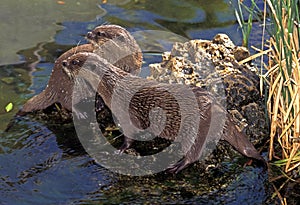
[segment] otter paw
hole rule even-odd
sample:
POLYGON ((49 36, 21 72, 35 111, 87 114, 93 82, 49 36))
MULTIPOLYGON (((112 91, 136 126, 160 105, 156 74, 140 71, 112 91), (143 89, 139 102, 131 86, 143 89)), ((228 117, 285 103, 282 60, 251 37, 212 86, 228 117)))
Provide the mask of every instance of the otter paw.
POLYGON ((184 158, 183 159, 172 165, 168 168, 167 167, 166 171, 173 174, 177 174, 178 173, 185 168, 190 164, 190 161, 188 159, 184 158))

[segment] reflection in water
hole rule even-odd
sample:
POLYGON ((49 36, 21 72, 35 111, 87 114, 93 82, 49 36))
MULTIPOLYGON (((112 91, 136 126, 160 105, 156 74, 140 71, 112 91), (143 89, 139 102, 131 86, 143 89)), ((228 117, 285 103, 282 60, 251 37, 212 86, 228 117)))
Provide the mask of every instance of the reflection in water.
POLYGON ((92 0, 88 1, 82 0, 65 0, 65 5, 61 5, 54 1, 26 0, 19 1, 1 0, 0 14, 1 18, 0 27, 1 27, 0 34, 1 43, 0 56, 0 65, 6 64, 10 64, 19 62, 19 58, 16 53, 21 49, 29 48, 41 42, 51 42, 53 37, 58 30, 63 30, 62 26, 58 25, 59 22, 68 21, 91 21, 97 16, 103 16, 105 12, 96 6, 99 0, 92 0))

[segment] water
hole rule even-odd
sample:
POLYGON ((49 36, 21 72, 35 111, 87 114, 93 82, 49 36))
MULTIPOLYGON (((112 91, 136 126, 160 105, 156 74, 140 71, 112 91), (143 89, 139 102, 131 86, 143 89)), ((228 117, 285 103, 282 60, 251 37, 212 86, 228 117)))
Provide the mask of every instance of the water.
MULTIPOLYGON (((162 173, 154 176, 142 177, 129 177, 115 174, 95 163, 93 159, 85 153, 77 139, 75 130, 72 124, 59 125, 31 116, 20 117, 8 133, 3 131, 20 107, 27 99, 43 90, 47 83, 55 59, 66 50, 71 47, 85 42, 84 35, 96 26, 107 22, 121 25, 133 33, 144 53, 143 77, 147 75, 147 67, 149 63, 160 62, 160 56, 156 54, 170 49, 173 42, 196 38, 211 39, 217 33, 227 33, 236 44, 241 44, 241 35, 235 22, 234 11, 227 1, 217 0, 206 1, 202 0, 166 0, 162 1, 154 0, 131 0, 109 1, 105 4, 97 0, 86 1, 82 0, 65 0, 63 5, 57 1, 26 0, 18 1, 2 0, 0 11, 1 20, 0 43, 0 192, 0 204, 90 204, 113 203, 145 203, 232 204, 262 204, 267 200, 269 193, 266 185, 267 175, 262 169, 252 167, 242 168, 242 162, 232 163, 227 159, 217 167, 210 169, 200 174, 195 165, 176 176, 172 176, 162 173), (4 108, 10 101, 15 106, 11 112, 6 113, 4 108)), ((260 44, 256 40, 251 44, 260 44)), ((240 160, 244 157, 237 157, 236 160, 240 160)))

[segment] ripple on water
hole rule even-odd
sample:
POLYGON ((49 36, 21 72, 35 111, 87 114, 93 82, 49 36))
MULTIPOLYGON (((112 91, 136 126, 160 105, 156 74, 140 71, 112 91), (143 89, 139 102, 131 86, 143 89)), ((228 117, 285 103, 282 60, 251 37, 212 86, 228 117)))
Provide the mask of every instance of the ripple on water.
MULTIPOLYGON (((110 173, 106 171, 94 163, 92 159, 86 154, 76 150, 72 152, 68 149, 65 149, 64 145, 58 143, 59 139, 52 131, 42 124, 27 119, 21 124, 15 124, 13 130, 7 133, 2 133, 1 143, 1 147, 3 151, 0 155, 0 190, 1 202, 9 204, 52 204, 58 202, 63 202, 81 199, 87 194, 96 190, 100 187, 106 185, 111 180, 110 173), (17 128, 18 132, 14 132, 17 128)), ((66 132, 64 137, 68 137, 66 132)))

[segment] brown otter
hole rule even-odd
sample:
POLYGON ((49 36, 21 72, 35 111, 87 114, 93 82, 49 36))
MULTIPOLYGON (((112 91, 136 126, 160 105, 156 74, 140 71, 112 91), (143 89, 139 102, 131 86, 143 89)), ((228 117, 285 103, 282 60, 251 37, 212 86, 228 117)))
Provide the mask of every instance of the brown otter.
POLYGON ((264 160, 244 134, 238 131, 233 122, 229 114, 217 103, 212 95, 207 91, 195 86, 191 86, 189 91, 185 85, 173 84, 165 84, 131 75, 114 66, 102 58, 95 54, 82 52, 71 56, 65 61, 62 64, 70 77, 80 76, 89 82, 93 89, 99 93, 107 106, 111 109, 113 114, 117 117, 125 136, 125 144, 121 147, 121 152, 128 148, 134 140, 130 138, 142 130, 148 129, 156 135, 169 140, 179 140, 175 137, 180 134, 179 142, 180 141, 184 154, 184 158, 169 168, 168 171, 176 174, 190 164, 198 160, 202 153, 202 147, 206 142, 208 134, 213 135, 220 135, 220 138, 226 141, 230 144, 238 151, 244 155, 264 162, 264 160), (164 112, 165 118, 155 115, 155 107, 159 113, 164 112), (191 95, 186 95, 190 90, 196 100, 190 100, 191 95), (130 96, 129 103, 127 105, 128 96, 130 96))
POLYGON ((54 103, 60 103, 62 107, 70 111, 72 110, 72 94, 74 82, 62 71, 62 62, 70 56, 76 53, 83 52, 94 52, 106 59, 111 63, 120 68, 135 75, 139 74, 142 63, 142 56, 140 48, 130 33, 120 26, 108 25, 98 26, 94 31, 88 33, 88 39, 93 43, 78 46, 69 50, 60 56, 56 61, 46 89, 39 94, 33 97, 26 102, 19 114, 45 109, 54 103), (106 45, 102 44, 107 41, 106 45), (114 58, 119 56, 119 59, 114 58), (115 54, 111 53, 115 51, 115 54))

